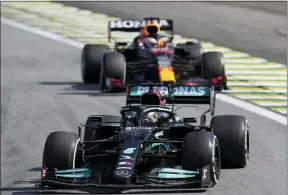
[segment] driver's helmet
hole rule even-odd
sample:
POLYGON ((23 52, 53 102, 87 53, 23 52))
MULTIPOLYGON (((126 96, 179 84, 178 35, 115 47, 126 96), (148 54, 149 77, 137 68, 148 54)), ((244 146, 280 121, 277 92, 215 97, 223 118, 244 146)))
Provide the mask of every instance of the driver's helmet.
MULTIPOLYGON (((147 92, 141 96, 141 105, 163 105, 164 103, 164 102, 160 93, 154 92, 147 92)), ((144 116, 144 124, 155 124, 159 119, 159 115, 162 116, 162 114, 160 113, 155 112, 151 112, 144 116)))
POLYGON ((143 42, 146 48, 155 48, 155 47, 159 48, 163 48, 167 47, 167 40, 163 39, 164 38, 159 38, 160 30, 160 26, 157 24, 150 22, 149 22, 142 28, 141 28, 140 32, 140 36, 143 36, 147 38, 142 39, 141 43, 142 42, 143 42))
POLYGON ((160 26, 157 24, 150 22, 148 22, 144 27, 142 32, 144 36, 145 35, 148 36, 148 35, 152 36, 154 35, 158 35, 160 32, 160 26))

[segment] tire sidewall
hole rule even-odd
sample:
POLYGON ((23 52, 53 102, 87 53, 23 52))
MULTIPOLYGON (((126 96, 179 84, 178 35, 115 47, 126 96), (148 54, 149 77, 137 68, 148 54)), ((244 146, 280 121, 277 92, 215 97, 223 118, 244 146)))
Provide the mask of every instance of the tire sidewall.
POLYGON ((202 77, 210 82, 213 80, 211 79, 221 76, 224 80, 224 86, 220 88, 227 88, 226 77, 225 67, 224 58, 223 54, 219 52, 206 52, 202 54, 202 77))
POLYGON ((210 165, 210 184, 204 187, 212 187, 217 184, 220 177, 221 162, 220 153, 220 148, 218 140, 216 136, 212 133, 204 131, 205 132, 192 132, 186 135, 183 145, 183 156, 185 163, 183 167, 183 169, 185 169, 193 171, 197 169, 201 169, 205 166, 210 165), (186 147, 187 145, 191 145, 194 146, 190 148, 197 148, 196 153, 195 150, 190 150, 186 147), (202 141, 197 143, 193 142, 198 139, 202 141), (189 141, 189 136, 195 136, 195 137, 191 139, 191 137, 189 141), (219 161, 215 161, 217 156, 219 161), (203 138, 204 135, 198 135, 200 134, 205 134, 205 137, 203 138), (198 156, 198 160, 194 160, 198 156), (201 144, 201 143, 206 145, 198 145, 201 144), (189 158, 194 157, 194 159, 189 158), (188 158, 185 156, 189 156, 188 158), (189 162, 191 163, 189 166, 189 162), (219 162, 218 164, 215 162, 219 162), (215 149, 218 148, 218 150, 215 149))
POLYGON ((213 133, 211 140, 212 138, 211 144, 212 142, 211 159, 211 165, 210 169, 211 185, 208 187, 212 187, 218 183, 220 177, 221 171, 221 163, 220 146, 217 138, 213 133), (218 158, 216 161, 216 157, 218 156, 218 158), (218 159, 218 163, 217 161, 218 159))
POLYGON ((113 90, 111 86, 111 78, 108 74, 107 76, 107 67, 105 66, 108 66, 106 62, 106 58, 110 57, 111 58, 114 54, 115 59, 116 57, 119 58, 119 62, 121 58, 121 64, 117 64, 122 67, 121 70, 122 72, 123 70, 123 74, 121 77, 123 78, 115 78, 121 80, 124 86, 125 86, 126 76, 126 62, 125 58, 122 53, 114 52, 110 52, 112 53, 108 53, 104 54, 103 58, 102 59, 102 64, 100 74, 100 84, 102 92, 112 92, 113 90))
POLYGON ((218 138, 221 148, 221 153, 222 161, 227 167, 244 168, 249 163, 250 155, 250 151, 249 128, 248 121, 245 117, 238 115, 221 115, 219 116, 215 116, 212 118, 211 125, 213 125, 213 131, 218 138), (246 150, 247 147, 247 152, 246 150))
MULTIPOLYGON (((50 133, 45 142, 42 159, 42 166, 44 166, 45 164, 46 170, 46 174, 53 174, 55 170, 55 169, 60 170, 73 169, 79 167, 78 160, 80 160, 80 158, 78 159, 77 153, 77 149, 79 145, 80 141, 80 139, 76 133, 70 132, 60 131, 56 131, 58 132, 54 132, 50 133)), ((58 188, 62 186, 60 186, 56 184, 49 184, 50 187, 54 188, 58 188)), ((41 181, 42 179, 42 175, 41 176, 41 181)), ((41 173, 42 174, 42 170, 41 173)))
POLYGON ((104 54, 110 51, 110 48, 106 45, 101 45, 86 44, 82 50, 81 61, 81 70, 82 80, 86 83, 99 83, 101 78, 100 71, 101 73, 102 65, 102 58, 104 54))

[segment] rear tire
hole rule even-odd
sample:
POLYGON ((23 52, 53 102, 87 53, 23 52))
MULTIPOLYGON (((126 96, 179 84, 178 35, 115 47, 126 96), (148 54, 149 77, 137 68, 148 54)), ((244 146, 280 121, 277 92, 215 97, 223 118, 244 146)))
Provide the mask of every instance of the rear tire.
MULTIPOLYGON (((53 173, 55 169, 59 170, 72 169, 77 168, 77 149, 80 139, 79 139, 77 134, 72 132, 59 131, 50 133, 46 140, 43 153, 42 165, 45 165, 47 169, 47 175, 53 173)), ((53 188, 57 188, 60 186, 52 184, 48 186, 53 188)))
POLYGON ((84 83, 99 83, 100 81, 100 75, 102 63, 102 58, 104 54, 105 53, 110 51, 109 47, 106 45, 96 45, 89 44, 85 45, 82 51, 82 59, 81 68, 82 78, 84 83))
POLYGON ((126 77, 126 61, 124 55, 121 53, 111 52, 113 53, 108 53, 104 54, 103 59, 102 69, 101 76, 101 90, 104 92, 112 92, 113 90, 111 87, 111 78, 116 79, 121 81, 123 85, 125 85, 126 77))
POLYGON ((220 155, 220 149, 217 138, 212 134, 214 136, 211 136, 211 133, 204 131, 199 131, 188 133, 184 139, 183 146, 183 170, 189 170, 194 171, 197 169, 201 169, 205 166, 210 165, 210 180, 211 184, 205 187, 212 187, 217 184, 220 177, 221 162, 220 155), (213 140, 210 138, 213 137, 213 140))
POLYGON ((226 78, 225 68, 223 54, 219 52, 207 52, 202 54, 202 64, 203 78, 209 81, 210 82, 212 82, 212 79, 215 78, 222 77, 223 80, 219 82, 220 83, 216 85, 215 88, 217 91, 221 91, 223 89, 227 89, 226 78))
POLYGON ((220 116, 214 116, 211 121, 211 125, 213 125, 213 131, 219 141, 221 148, 221 156, 223 164, 231 168, 242 168, 246 167, 249 161, 249 129, 247 120, 244 116, 236 115, 224 115, 220 116))

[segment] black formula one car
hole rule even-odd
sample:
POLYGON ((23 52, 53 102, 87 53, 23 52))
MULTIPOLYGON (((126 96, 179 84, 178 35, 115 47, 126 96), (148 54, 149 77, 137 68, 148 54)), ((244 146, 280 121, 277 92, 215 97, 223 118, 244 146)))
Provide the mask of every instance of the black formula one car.
POLYGON ((121 116, 99 115, 89 116, 85 125, 79 127, 79 134, 61 131, 51 133, 47 138, 45 143, 41 176, 41 187, 48 186, 52 188, 62 188, 113 187, 123 189, 148 187, 163 188, 180 186, 191 188, 195 187, 200 188, 212 187, 219 181, 221 164, 226 164, 231 167, 245 168, 249 159, 249 127, 245 117, 237 115, 226 115, 214 116, 215 106, 215 94, 214 87, 207 86, 189 86, 185 85, 172 87, 155 84, 130 85, 127 90, 127 105, 120 109, 121 116), (177 104, 209 104, 209 109, 200 116, 200 124, 196 125, 197 117, 180 118, 176 113, 177 109, 177 104), (213 116, 210 125, 206 125, 206 116, 209 112, 213 116), (166 104, 171 104, 172 108, 166 104))
POLYGON ((183 43, 173 44, 173 36, 174 30, 173 25, 173 21, 150 17, 146 18, 142 21, 132 20, 128 20, 110 21, 108 25, 108 37, 110 42, 111 36, 111 32, 115 31, 119 32, 146 32, 146 34, 135 37, 130 45, 128 42, 116 42, 113 51, 108 45, 90 44, 85 45, 82 52, 82 78, 85 83, 100 83, 102 91, 109 92, 125 88, 126 85, 147 82, 162 83, 185 84, 190 83, 192 78, 201 78, 213 83, 216 90, 227 89, 225 67, 222 53, 218 52, 207 52, 203 53, 203 49, 200 42, 190 41, 183 43), (145 45, 141 40, 147 38, 154 38, 158 40, 166 39, 163 47, 158 44, 153 47, 145 45))

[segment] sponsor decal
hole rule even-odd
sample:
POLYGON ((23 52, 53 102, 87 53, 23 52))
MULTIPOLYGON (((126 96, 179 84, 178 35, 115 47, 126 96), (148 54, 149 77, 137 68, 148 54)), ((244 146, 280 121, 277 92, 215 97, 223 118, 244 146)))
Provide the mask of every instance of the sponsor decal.
MULTIPOLYGON (((137 28, 144 27, 148 21, 144 21, 130 20, 120 20, 116 21, 111 21, 110 24, 110 28, 124 28, 122 29, 129 28, 137 28)), ((161 27, 168 27, 170 26, 168 21, 166 20, 153 20, 149 22, 151 22, 160 26, 161 27)))
POLYGON ((76 168, 76 169, 60 170, 55 171, 55 173, 56 177, 60 177, 73 178, 85 178, 90 177, 90 170, 87 168, 76 168))
POLYGON ((162 137, 160 136, 164 136, 164 131, 161 131, 155 134, 156 139, 157 138, 162 137))
POLYGON ((175 178, 173 179, 182 178, 191 178, 195 176, 196 175, 191 175, 179 174, 165 173, 159 173, 158 176, 160 178, 170 178, 168 179, 172 178, 170 179, 175 178))
POLYGON ((124 155, 123 154, 120 158, 120 160, 134 160, 132 157, 124 155))
POLYGON ((89 172, 91 171, 87 168, 76 168, 74 169, 61 170, 57 170, 56 173, 69 173, 84 172, 89 172))
POLYGON ((73 174, 75 173, 69 174, 55 174, 57 178, 58 177, 73 178, 85 178, 90 177, 90 172, 85 172, 81 173, 77 173, 73 174))
POLYGON ((127 170, 118 170, 117 172, 116 170, 116 175, 121 176, 127 176, 131 173, 127 170))
MULTIPOLYGON (((210 87, 202 86, 181 86, 177 87, 174 87, 173 90, 173 95, 176 96, 210 96, 210 87)), ((149 87, 139 86, 135 86, 130 88, 130 96, 140 96, 146 92, 150 91, 149 90, 149 87)), ((153 91, 157 91, 164 95, 168 95, 168 87, 164 86, 160 87, 153 87, 153 91)))
POLYGON ((125 149, 123 152, 123 153, 128 154, 133 154, 135 152, 133 151, 137 149, 135 148, 127 148, 129 149, 125 149))
POLYGON ((207 169, 203 169, 203 180, 207 178, 207 169))
POLYGON ((180 169, 166 168, 164 168, 160 170, 160 174, 161 172, 164 173, 162 172, 169 173, 174 173, 189 174, 199 174, 199 171, 191 171, 180 169))
POLYGON ((127 162, 119 162, 119 165, 132 165, 134 163, 130 161, 125 161, 127 162))

